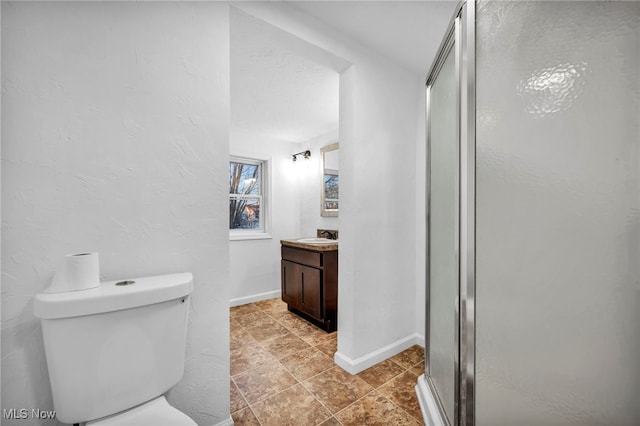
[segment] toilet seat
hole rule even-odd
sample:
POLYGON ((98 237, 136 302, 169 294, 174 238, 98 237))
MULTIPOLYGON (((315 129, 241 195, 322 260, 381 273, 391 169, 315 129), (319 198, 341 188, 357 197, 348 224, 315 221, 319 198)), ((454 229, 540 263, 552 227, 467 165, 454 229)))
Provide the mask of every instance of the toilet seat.
POLYGON ((117 414, 93 421, 87 422, 85 426, 197 426, 197 424, 188 416, 170 405, 164 396, 160 396, 148 402, 123 412, 117 414))

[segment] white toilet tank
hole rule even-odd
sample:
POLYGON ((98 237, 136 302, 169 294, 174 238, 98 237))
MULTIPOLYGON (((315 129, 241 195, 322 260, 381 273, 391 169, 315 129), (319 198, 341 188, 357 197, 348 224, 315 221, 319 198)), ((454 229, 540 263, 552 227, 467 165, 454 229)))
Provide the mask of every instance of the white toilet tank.
POLYGON ((98 288, 62 293, 43 293, 36 295, 34 302, 34 314, 41 319, 46 356, 57 419, 65 423, 81 423, 123 411, 161 395, 178 383, 183 375, 189 300, 193 287, 192 273, 175 274, 118 281, 102 282, 98 288))

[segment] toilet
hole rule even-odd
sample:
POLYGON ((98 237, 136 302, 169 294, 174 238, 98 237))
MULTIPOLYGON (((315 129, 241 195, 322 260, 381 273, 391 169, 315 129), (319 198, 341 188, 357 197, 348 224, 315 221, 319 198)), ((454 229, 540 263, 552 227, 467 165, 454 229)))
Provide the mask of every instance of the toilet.
POLYGON ((187 324, 190 296, 193 289, 193 277, 190 272, 167 275, 103 282, 98 287, 85 290, 37 294, 34 300, 34 314, 41 320, 46 358, 57 420, 64 423, 97 426, 126 425, 137 426, 152 425, 180 426, 197 425, 192 419, 169 404, 164 395, 182 379, 184 368, 187 324))

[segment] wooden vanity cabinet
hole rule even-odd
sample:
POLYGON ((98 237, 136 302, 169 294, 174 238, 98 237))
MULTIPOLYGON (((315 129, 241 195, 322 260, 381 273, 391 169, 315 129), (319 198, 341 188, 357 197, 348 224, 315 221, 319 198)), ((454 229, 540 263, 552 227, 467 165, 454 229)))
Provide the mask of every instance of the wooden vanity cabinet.
POLYGON ((289 311, 293 312, 329 332, 335 331, 337 327, 337 292, 338 270, 338 251, 317 251, 296 247, 291 247, 282 245, 281 271, 281 289, 282 299, 288 306, 289 311))

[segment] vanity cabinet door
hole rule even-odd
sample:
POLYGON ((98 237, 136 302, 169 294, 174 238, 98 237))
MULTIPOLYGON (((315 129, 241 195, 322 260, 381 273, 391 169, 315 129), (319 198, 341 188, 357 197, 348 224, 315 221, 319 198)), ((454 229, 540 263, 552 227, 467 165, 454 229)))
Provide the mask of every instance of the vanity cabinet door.
POLYGON ((281 261, 281 299, 287 304, 290 311, 329 332, 335 331, 337 326, 337 304, 338 250, 322 251, 316 251, 283 245, 281 261))
POLYGON ((323 298, 322 293, 322 281, 321 270, 303 265, 298 265, 300 270, 299 283, 300 283, 298 305, 299 303, 299 309, 309 315, 319 320, 323 320, 322 309, 322 302, 323 298))
POLYGON ((299 285, 300 267, 301 265, 288 261, 282 260, 281 264, 282 274, 282 288, 281 290, 282 300, 291 306, 296 307, 298 306, 299 285))

